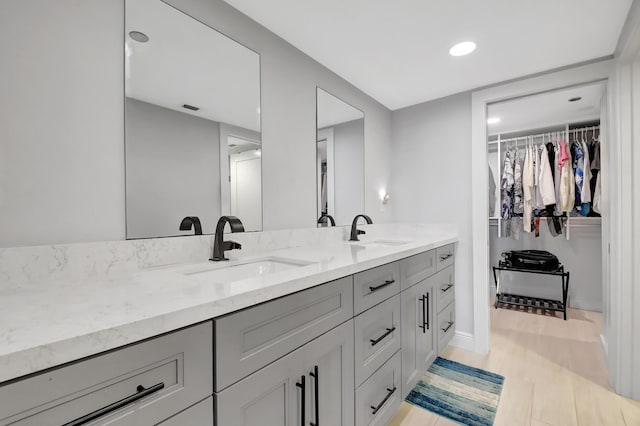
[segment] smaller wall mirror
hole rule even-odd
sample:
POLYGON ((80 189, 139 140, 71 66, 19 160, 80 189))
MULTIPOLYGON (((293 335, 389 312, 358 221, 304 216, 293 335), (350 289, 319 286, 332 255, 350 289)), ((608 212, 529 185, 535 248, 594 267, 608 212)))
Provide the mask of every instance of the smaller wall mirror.
POLYGON ((222 215, 239 216, 247 232, 262 230, 261 124, 260 113, 260 58, 258 54, 179 10, 159 0, 126 0, 125 48, 126 208, 127 238, 147 238, 194 234, 194 229, 180 227, 183 217, 198 217, 204 234, 214 233, 218 217, 222 215))
POLYGON ((338 226, 350 224, 354 216, 364 212, 364 113, 321 88, 317 88, 317 208, 318 226, 330 226, 334 223, 338 226))

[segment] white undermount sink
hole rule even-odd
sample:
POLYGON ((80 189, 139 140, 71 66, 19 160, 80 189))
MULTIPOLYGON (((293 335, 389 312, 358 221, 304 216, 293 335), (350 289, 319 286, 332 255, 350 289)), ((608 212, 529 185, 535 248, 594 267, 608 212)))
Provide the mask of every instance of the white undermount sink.
POLYGON ((379 239, 381 240, 377 240, 362 242, 354 243, 358 245, 369 246, 391 246, 389 247, 405 245, 413 242, 412 241, 398 240, 385 240, 379 239))
POLYGON ((303 261, 294 259, 275 257, 265 257, 243 261, 214 262, 185 269, 180 271, 183 275, 200 277, 212 280, 216 282, 233 282, 280 272, 313 264, 314 262, 303 261))

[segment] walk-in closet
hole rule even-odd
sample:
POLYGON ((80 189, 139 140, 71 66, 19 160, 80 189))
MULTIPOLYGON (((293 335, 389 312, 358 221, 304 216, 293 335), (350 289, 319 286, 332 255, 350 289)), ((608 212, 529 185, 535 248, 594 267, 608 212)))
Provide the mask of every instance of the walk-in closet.
POLYGON ((532 314, 557 316, 561 321, 571 307, 573 315, 580 315, 580 310, 603 312, 602 276, 603 272, 602 219, 608 199, 603 182, 607 177, 604 158, 607 154, 606 128, 607 124, 606 87, 605 83, 594 83, 492 104, 488 108, 489 201, 491 302, 492 308, 520 310, 532 314), (558 268, 537 273, 525 270, 518 271, 509 267, 504 254, 515 250, 533 250, 550 252, 560 263, 558 268))

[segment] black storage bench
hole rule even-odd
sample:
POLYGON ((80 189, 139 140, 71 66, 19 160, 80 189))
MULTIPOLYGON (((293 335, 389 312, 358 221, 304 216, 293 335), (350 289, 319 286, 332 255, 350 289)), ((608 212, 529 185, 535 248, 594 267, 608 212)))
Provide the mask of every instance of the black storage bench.
POLYGON ((570 273, 564 270, 564 266, 560 264, 557 270, 553 271, 546 271, 511 267, 501 260, 498 266, 493 268, 494 281, 496 286, 496 297, 494 305, 496 309, 502 304, 507 305, 528 307, 563 312, 564 320, 567 321, 567 303, 570 273), (562 288, 562 300, 552 300, 521 295, 501 293, 498 278, 499 271, 505 271, 558 276, 561 278, 562 288))

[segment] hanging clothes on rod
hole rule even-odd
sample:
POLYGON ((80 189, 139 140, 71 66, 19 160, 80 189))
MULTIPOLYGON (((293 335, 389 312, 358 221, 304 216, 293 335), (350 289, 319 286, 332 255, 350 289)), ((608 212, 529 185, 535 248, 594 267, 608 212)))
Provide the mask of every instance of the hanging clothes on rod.
POLYGON ((541 220, 546 221, 550 234, 555 237, 564 234, 568 237, 568 221, 570 216, 598 215, 595 211, 596 199, 601 200, 601 186, 598 179, 600 163, 600 145, 595 135, 600 126, 593 127, 504 139, 498 139, 500 144, 505 144, 505 152, 501 182, 501 204, 502 236, 518 239, 520 230, 539 236, 541 220), (587 137, 591 131, 591 140, 587 137))

